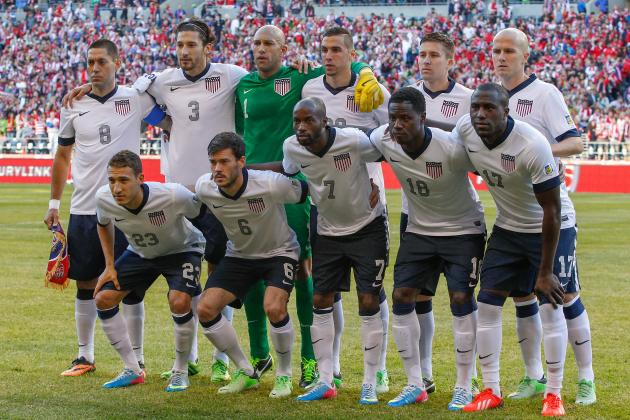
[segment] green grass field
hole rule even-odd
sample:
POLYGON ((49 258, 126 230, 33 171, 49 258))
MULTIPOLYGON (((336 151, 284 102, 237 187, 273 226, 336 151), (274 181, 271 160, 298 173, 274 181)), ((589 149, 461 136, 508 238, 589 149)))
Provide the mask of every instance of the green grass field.
MULTIPOLYGON (((362 365, 356 297, 350 294, 343 296, 346 321, 341 364, 345 382, 337 400, 305 404, 290 400, 273 401, 267 397, 272 385, 270 375, 265 377, 259 390, 236 396, 218 396, 208 377, 212 345, 200 334, 200 354, 204 369, 201 375, 192 378, 192 387, 185 393, 167 394, 158 374, 171 366, 173 355, 172 321, 165 297, 165 282, 157 282, 147 295, 145 349, 148 377, 146 385, 118 390, 103 390, 99 386, 120 372, 121 363, 97 324, 96 339, 97 372, 84 377, 66 379, 58 375, 76 355, 74 319, 74 285, 62 292, 43 287, 43 276, 51 238, 42 222, 47 205, 49 190, 48 186, 0 185, 0 226, 3 240, 0 244, 1 279, 0 284, 0 339, 2 351, 0 358, 0 418, 117 418, 154 417, 277 418, 339 418, 372 416, 410 418, 424 416, 435 418, 453 418, 466 415, 446 411, 455 377, 450 313, 444 285, 434 302, 436 333, 434 344, 434 372, 438 389, 425 405, 393 410, 384 404, 397 393, 405 383, 404 372, 390 335, 388 363, 391 379, 391 392, 380 397, 379 406, 362 407, 357 403, 362 376, 362 365)), ((630 266, 630 195, 574 194, 580 228, 578 254, 584 302, 591 320, 594 348, 594 366, 597 378, 598 402, 595 406, 578 408, 573 404, 576 390, 576 369, 572 351, 568 348, 563 397, 570 418, 630 418, 630 397, 625 387, 630 381, 630 343, 624 330, 630 326, 628 273, 630 266)), ((501 365, 503 392, 512 390, 523 373, 515 332, 514 307, 508 301, 504 311, 504 339, 501 365)), ((504 408, 481 416, 491 418, 539 418, 541 406, 540 399, 520 402, 507 401, 504 408)), ((389 191, 388 196, 392 228, 392 263, 398 248, 398 218, 400 198, 398 191, 389 191)), ((235 324, 247 349, 246 322, 242 311, 236 311, 235 324)), ((494 220, 494 207, 488 194, 482 194, 488 221, 494 220)), ((64 197, 63 221, 67 223, 70 187, 64 197)), ((300 375, 297 357, 300 346, 295 344, 294 378, 300 375)), ((392 269, 387 272, 386 289, 391 295, 392 269)))

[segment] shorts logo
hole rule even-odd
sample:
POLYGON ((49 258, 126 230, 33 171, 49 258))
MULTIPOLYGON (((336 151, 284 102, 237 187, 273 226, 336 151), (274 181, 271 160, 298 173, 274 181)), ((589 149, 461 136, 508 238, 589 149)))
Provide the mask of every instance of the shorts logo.
POLYGON ((553 166, 552 164, 548 164, 544 166, 544 171, 546 175, 549 175, 553 173, 553 166))
POLYGON ((119 114, 120 115, 125 116, 131 112, 130 100, 128 99, 125 99, 121 100, 115 101, 115 112, 119 114))
POLYGON ((333 156, 335 166, 338 171, 343 172, 347 171, 351 166, 352 163, 351 158, 349 153, 341 153, 343 154, 333 156))
POLYGON ((274 89, 275 93, 279 94, 281 96, 285 96, 291 89, 291 79, 289 78, 282 78, 284 79, 279 79, 275 80, 274 89))
POLYGON ((442 168, 442 162, 426 162, 426 171, 429 176, 433 179, 435 179, 439 178, 442 174, 443 173, 442 168))
POLYGON ((166 222, 166 218, 165 214, 163 210, 159 211, 154 212, 150 212, 149 211, 148 216, 150 223, 154 225, 155 226, 161 226, 165 224, 166 222))
POLYGON ((445 118, 450 118, 456 115, 458 109, 459 103, 451 101, 444 100, 442 104, 441 111, 445 118))
POLYGON ((533 105, 533 101, 532 100, 522 99, 518 99, 517 103, 516 112, 519 116, 524 117, 525 117, 531 113, 533 105))
POLYGON ((205 78, 205 84, 206 88, 210 93, 214 93, 220 89, 221 85, 221 81, 220 76, 212 76, 214 77, 205 78))
POLYGON ((504 170, 508 173, 514 172, 515 168, 515 156, 505 154, 501 153, 501 165, 504 170))
POLYGON ((358 113, 359 111, 359 106, 355 103, 355 99, 354 95, 347 95, 347 97, 346 106, 348 110, 354 113, 358 113))
POLYGON ((257 197, 259 198, 255 198, 249 199, 247 200, 250 211, 257 214, 261 214, 265 209, 265 205, 264 201, 262 197, 257 197))

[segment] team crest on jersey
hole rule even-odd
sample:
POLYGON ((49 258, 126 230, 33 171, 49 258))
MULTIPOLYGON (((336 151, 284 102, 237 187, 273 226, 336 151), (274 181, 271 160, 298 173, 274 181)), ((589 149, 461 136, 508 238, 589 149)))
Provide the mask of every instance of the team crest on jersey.
POLYGON ((524 117, 525 117, 531 113, 533 105, 533 101, 532 100, 522 99, 518 99, 517 103, 516 112, 519 116, 524 117))
POLYGON ((426 171, 429 176, 434 180, 438 178, 442 175, 442 162, 426 162, 426 171))
POLYGON ((149 220, 151 224, 158 227, 164 225, 166 222, 166 218, 165 214, 163 210, 158 211, 154 212, 149 212, 148 215, 149 220))
POLYGON ((130 100, 128 99, 122 99, 124 100, 119 100, 115 101, 115 112, 119 114, 120 115, 125 116, 131 112, 130 100))
POLYGON ((351 158, 349 153, 344 153, 342 154, 333 156, 335 166, 338 171, 343 172, 347 171, 351 166, 352 162, 351 163, 351 158))
POLYGON ((456 115, 458 109, 459 103, 451 101, 444 100, 442 104, 441 111, 445 118, 450 118, 456 115))
POLYGON ((501 165, 504 170, 508 173, 514 172, 515 168, 515 156, 504 154, 502 152, 501 157, 501 165))
POLYGON ((546 175, 551 175, 553 172, 554 166, 552 164, 548 164, 544 166, 544 171, 546 175))
POLYGON ((347 99, 346 104, 347 109, 352 112, 357 113, 359 112, 359 106, 355 103, 355 99, 354 95, 347 95, 347 99))
POLYGON ((265 205, 264 201, 262 197, 258 197, 258 198, 247 199, 249 208, 253 213, 260 214, 264 211, 265 207, 265 205))
POLYGON ((206 88, 210 93, 214 93, 220 89, 221 85, 221 83, 220 76, 212 76, 214 77, 205 78, 205 84, 206 88))
POLYGON ((565 115, 565 119, 567 123, 567 125, 571 126, 575 126, 575 124, 571 116, 569 115, 565 115))
POLYGON ((285 96, 291 89, 291 79, 289 78, 284 78, 282 79, 277 79, 275 80, 274 91, 281 96, 285 96))

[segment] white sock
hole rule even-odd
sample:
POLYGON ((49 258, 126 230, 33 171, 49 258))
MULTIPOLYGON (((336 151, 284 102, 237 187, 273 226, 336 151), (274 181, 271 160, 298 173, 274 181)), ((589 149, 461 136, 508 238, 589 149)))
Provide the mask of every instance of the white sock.
POLYGON ((475 311, 467 315, 459 317, 453 316, 453 323, 454 342, 456 350, 456 356, 457 378, 456 386, 468 390, 470 393, 471 387, 472 373, 475 363, 475 347, 476 327, 477 329, 475 311))
POLYGON ((173 370, 184 372, 187 372, 188 368, 187 364, 189 357, 193 336, 195 332, 195 321, 191 312, 184 314, 172 314, 174 322, 174 331, 176 356, 173 370))
POLYGON ((334 336, 334 329, 332 311, 332 307, 324 309, 315 309, 313 317, 313 322, 311 328, 311 339, 313 344, 313 348, 317 361, 320 377, 320 381, 330 385, 333 380, 333 368, 332 347, 334 336))
MULTIPOLYGON (((580 303, 577 303, 582 311, 577 317, 570 319, 566 319, 569 340, 573 349, 578 369, 578 380, 594 380, 594 375, 592 363, 592 348, 590 324, 587 312, 580 303)), ((564 308, 571 308, 579 298, 579 297, 564 305, 564 308)), ((565 309, 565 319, 567 315, 567 309, 565 309)))
POLYGON ((138 375, 141 371, 137 359, 133 351, 126 326, 125 319, 119 311, 118 306, 105 310, 99 312, 102 328, 110 343, 119 354, 124 364, 125 368, 130 369, 138 375))
POLYGON ((369 316, 360 316, 361 320, 361 325, 360 330, 364 354, 364 373, 363 384, 370 384, 376 387, 376 373, 378 369, 381 355, 382 340, 383 334, 383 325, 380 313, 369 316))
POLYGON ((333 365, 334 373, 340 374, 341 369, 340 368, 340 361, 341 339, 343 333, 344 325, 344 318, 342 300, 333 303, 333 316, 334 328, 333 351, 333 365))
POLYGON ((94 334, 97 316, 96 304, 94 299, 84 300, 76 299, 75 304, 75 317, 78 342, 78 358, 84 357, 88 361, 94 363, 94 334))
POLYGON ((421 368, 423 377, 429 379, 433 379, 432 368, 432 346, 435 329, 435 325, 433 311, 421 314, 417 314, 417 318, 419 322, 421 334, 419 341, 419 345, 421 368))
POLYGON ((483 379, 484 387, 492 389, 495 395, 500 396, 500 356, 502 344, 502 307, 488 304, 482 302, 478 302, 478 311, 477 334, 476 341, 483 379))
MULTIPOLYGON (((229 366, 229 359, 228 355, 222 352, 215 348, 213 355, 213 360, 219 360, 229 366)), ((221 313, 223 318, 227 320, 228 322, 232 323, 233 317, 233 308, 229 306, 225 306, 221 313)))
POLYGON ((382 337, 381 352, 379 359, 379 365, 378 370, 382 371, 386 370, 387 356, 388 340, 389 318, 389 308, 387 300, 385 300, 379 304, 380 310, 380 314, 382 325, 383 333, 382 337))
POLYGON ((201 295, 202 294, 192 297, 191 307, 192 307, 193 316, 194 328, 191 345, 191 349, 189 355, 189 361, 194 362, 192 363, 197 363, 198 359, 198 328, 199 320, 197 312, 197 305, 200 299, 201 295))
POLYGON ((279 327, 275 327, 272 323, 270 330, 271 339, 277 356, 276 376, 292 376, 291 358, 292 354, 291 350, 295 337, 295 331, 291 320, 287 314, 287 323, 279 327))
POLYGON ((403 315, 393 315, 392 330, 393 337, 403 364, 407 377, 408 384, 424 388, 420 364, 420 355, 418 343, 421 335, 420 326, 416 315, 413 311, 403 315))
POLYGON ((144 363, 143 347, 144 331, 144 322, 145 314, 144 303, 143 301, 139 303, 131 305, 122 303, 122 307, 123 313, 132 347, 137 359, 139 363, 144 363))
POLYGON ((517 314, 516 319, 516 326, 517 334, 522 356, 525 366, 525 374, 532 379, 540 379, 544 373, 541 356, 541 350, 543 335, 542 325, 539 310, 535 308, 538 306, 537 299, 535 298, 524 302, 515 302, 517 314), (528 316, 519 316, 519 311, 526 311, 536 310, 535 314, 528 316))
POLYGON ((475 327, 474 331, 475 335, 475 346, 473 350, 473 362, 471 368, 471 378, 478 378, 477 363, 478 355, 476 343, 476 332, 477 328, 478 312, 476 308, 472 313, 473 320, 475 327))
POLYGON ((238 369, 242 369, 244 373, 250 376, 254 374, 254 370, 250 362, 243 352, 239 344, 236 332, 231 323, 221 316, 219 320, 207 326, 202 329, 204 334, 212 343, 217 349, 227 354, 234 363, 238 369))
POLYGON ((551 393, 559 395, 562 388, 564 366, 566 354, 568 336, 567 331, 567 324, 565 320, 562 305, 554 310, 552 305, 548 303, 540 306, 540 313, 543 329, 543 335, 545 355, 547 367, 547 384, 545 394, 551 393))

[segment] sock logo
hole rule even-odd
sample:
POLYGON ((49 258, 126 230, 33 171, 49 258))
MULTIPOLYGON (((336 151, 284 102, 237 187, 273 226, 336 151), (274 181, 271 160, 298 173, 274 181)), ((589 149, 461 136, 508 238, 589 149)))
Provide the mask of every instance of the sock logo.
POLYGON ((582 342, 578 342, 576 339, 575 344, 579 346, 584 344, 590 341, 591 340, 586 340, 582 342))
POLYGON ((560 361, 550 362, 546 360, 546 363, 549 365, 551 365, 560 363, 560 361))
POLYGON ((321 338, 317 340, 312 342, 313 346, 314 345, 319 342, 323 340, 323 338, 321 338))
POLYGON ((459 353, 467 353, 471 351, 473 350, 471 349, 465 351, 459 350, 461 349, 456 348, 456 352, 459 353))
POLYGON ((518 341, 519 344, 527 340, 527 338, 524 338, 518 341))
POLYGON ((480 354, 479 358, 480 360, 484 359, 492 355, 494 353, 491 353, 484 356, 481 356, 480 354))
POLYGON ((373 349, 377 347, 379 345, 375 345, 372 347, 364 347, 364 351, 368 351, 373 349))

